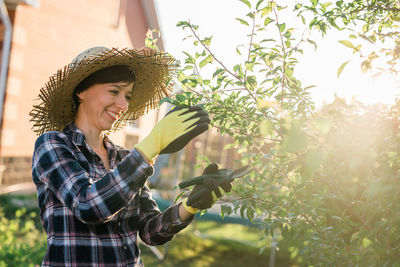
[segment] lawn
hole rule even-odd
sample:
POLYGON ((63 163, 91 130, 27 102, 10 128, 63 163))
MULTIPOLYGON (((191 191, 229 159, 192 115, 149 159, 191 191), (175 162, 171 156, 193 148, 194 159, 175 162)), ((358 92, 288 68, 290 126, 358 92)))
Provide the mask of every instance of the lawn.
MULTIPOLYGON (((146 267, 157 266, 211 267, 224 266, 269 266, 269 250, 259 253, 260 232, 257 228, 236 224, 222 224, 210 221, 197 220, 179 234, 170 242, 156 248, 166 257, 161 262, 149 248, 141 244, 142 257, 146 267)), ((46 237, 41 227, 35 195, 1 195, 0 200, 0 267, 7 266, 34 266, 40 263, 46 248, 46 237)), ((275 266, 294 266, 290 261, 287 253, 279 251, 275 266)))

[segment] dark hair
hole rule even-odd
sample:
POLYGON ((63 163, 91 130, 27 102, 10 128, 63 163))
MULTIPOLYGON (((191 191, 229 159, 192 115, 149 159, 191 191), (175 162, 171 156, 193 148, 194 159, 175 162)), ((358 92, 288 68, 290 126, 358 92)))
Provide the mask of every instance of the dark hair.
POLYGON ((117 65, 105 68, 104 68, 93 73, 86 78, 78 84, 74 90, 73 94, 73 98, 74 104, 78 107, 80 102, 77 94, 78 94, 86 90, 90 87, 96 84, 102 84, 118 82, 122 82, 131 83, 135 81, 135 74, 133 70, 129 67, 125 65, 117 65))

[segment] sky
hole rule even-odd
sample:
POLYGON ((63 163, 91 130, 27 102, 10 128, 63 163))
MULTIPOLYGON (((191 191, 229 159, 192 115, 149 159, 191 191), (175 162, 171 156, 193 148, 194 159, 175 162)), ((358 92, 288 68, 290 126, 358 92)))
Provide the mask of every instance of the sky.
MULTIPOLYGON (((382 75, 374 78, 369 74, 362 73, 360 67, 361 61, 358 56, 353 55, 350 49, 337 42, 346 38, 347 36, 340 32, 331 32, 322 38, 320 34, 313 34, 309 37, 317 42, 318 47, 315 51, 312 45, 306 45, 303 56, 299 58, 299 62, 296 68, 295 76, 301 81, 303 86, 316 85, 310 91, 313 99, 318 106, 325 102, 330 103, 334 98, 335 94, 350 102, 353 96, 358 100, 368 104, 378 103, 393 104, 396 96, 400 95, 399 83, 391 75, 382 75), (338 78, 337 71, 341 64, 350 59, 351 60, 338 78)), ((154 0, 158 14, 161 33, 164 43, 165 50, 173 55, 182 62, 184 58, 183 50, 189 52, 193 49, 192 40, 182 40, 190 33, 175 26, 180 21, 190 20, 191 23, 199 26, 199 34, 203 37, 213 35, 211 48, 216 56, 228 66, 232 66, 238 62, 234 58, 237 45, 247 41, 248 29, 234 19, 247 13, 246 6, 237 0, 154 0)), ((297 18, 293 18, 293 23, 296 23, 297 18)))

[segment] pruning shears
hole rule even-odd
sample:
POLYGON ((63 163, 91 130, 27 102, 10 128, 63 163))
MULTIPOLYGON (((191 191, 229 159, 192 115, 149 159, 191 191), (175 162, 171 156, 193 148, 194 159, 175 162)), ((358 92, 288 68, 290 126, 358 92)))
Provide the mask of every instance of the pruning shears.
MULTIPOLYGON (((179 188, 182 189, 190 186, 195 185, 202 183, 204 179, 209 178, 221 180, 227 180, 232 181, 237 178, 243 177, 250 173, 253 170, 248 168, 250 167, 248 165, 235 170, 229 169, 222 169, 218 170, 218 172, 214 174, 206 174, 189 179, 182 182, 178 184, 179 188)), ((208 189, 202 189, 204 190, 200 190, 193 195, 192 195, 187 204, 189 205, 194 202, 201 198, 201 197, 205 192, 208 189)))

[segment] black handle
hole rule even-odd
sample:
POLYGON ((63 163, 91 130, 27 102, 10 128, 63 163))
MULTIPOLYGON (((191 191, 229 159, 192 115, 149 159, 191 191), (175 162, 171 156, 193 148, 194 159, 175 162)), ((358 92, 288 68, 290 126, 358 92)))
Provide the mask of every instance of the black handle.
POLYGON ((209 178, 218 179, 225 178, 226 176, 218 174, 206 174, 204 175, 199 176, 189 179, 185 180, 178 184, 179 188, 181 189, 194 185, 202 183, 204 179, 209 178))
MULTIPOLYGON (((190 196, 187 201, 187 205, 189 205, 196 202, 201 199, 201 197, 211 189, 203 187, 196 192, 190 195, 190 196)), ((218 186, 222 183, 223 183, 228 180, 228 181, 232 181, 234 180, 228 177, 221 177, 223 178, 218 178, 218 186)), ((224 192, 219 192, 222 193, 224 192)), ((223 188, 222 189, 223 191, 223 188)))

